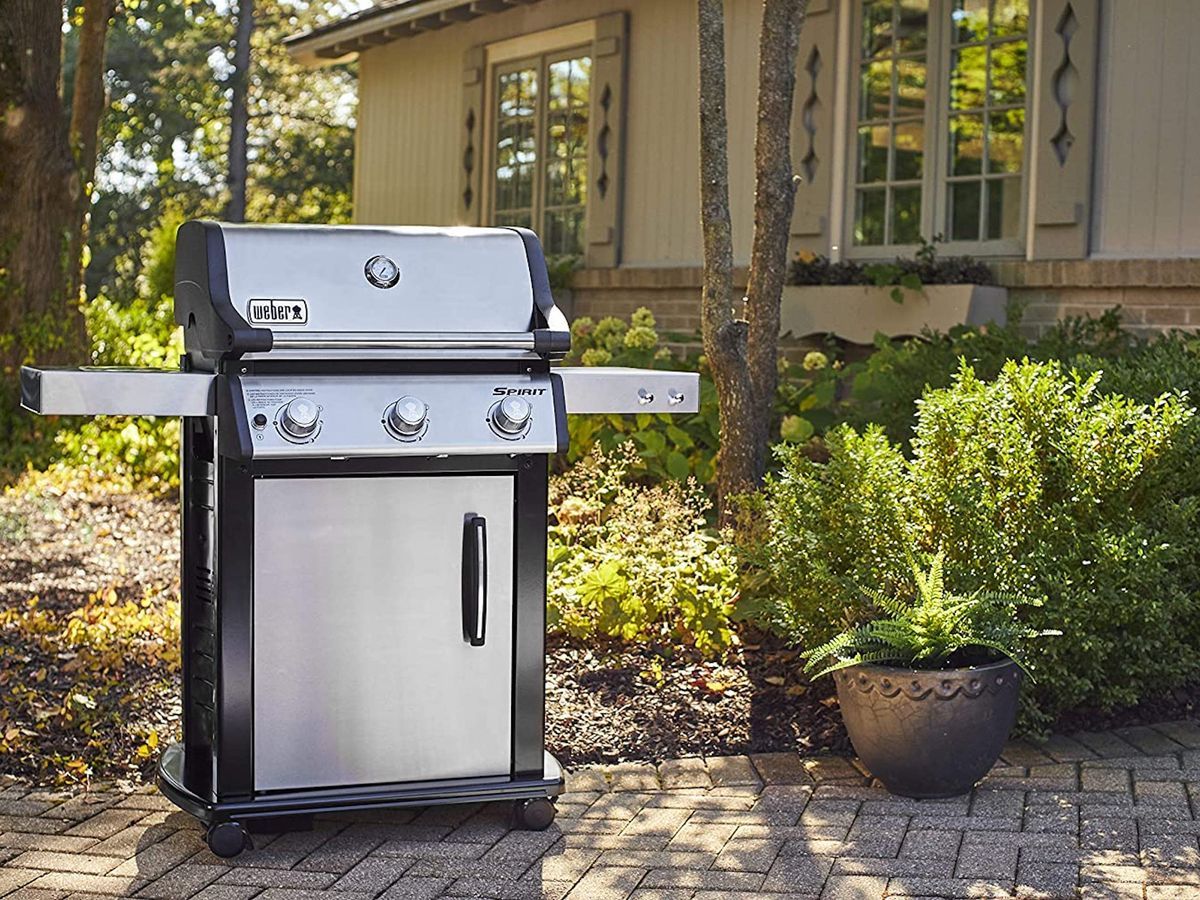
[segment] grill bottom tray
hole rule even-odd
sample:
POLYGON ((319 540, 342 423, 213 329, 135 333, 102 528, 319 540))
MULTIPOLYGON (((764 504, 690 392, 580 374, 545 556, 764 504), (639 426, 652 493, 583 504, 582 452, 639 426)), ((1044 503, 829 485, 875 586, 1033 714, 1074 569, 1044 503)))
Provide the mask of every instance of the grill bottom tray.
POLYGON ((258 796, 249 801, 215 802, 192 793, 184 784, 184 749, 181 743, 169 745, 160 758, 157 769, 157 783, 163 794, 174 804, 207 825, 228 821, 247 823, 255 819, 299 816, 387 807, 401 807, 518 800, 555 797, 564 791, 565 781, 561 766, 551 754, 545 753, 544 777, 539 780, 464 779, 449 781, 279 792, 258 796))

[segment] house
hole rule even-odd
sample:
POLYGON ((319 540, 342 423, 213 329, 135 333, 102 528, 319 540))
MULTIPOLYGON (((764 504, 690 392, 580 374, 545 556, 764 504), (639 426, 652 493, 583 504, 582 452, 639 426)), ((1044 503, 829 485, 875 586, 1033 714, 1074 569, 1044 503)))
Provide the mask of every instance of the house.
MULTIPOLYGON (((861 260, 912 254, 920 237, 943 236, 946 251, 986 257, 1014 297, 1026 302, 1025 322, 1034 328, 1064 314, 1093 313, 1122 303, 1128 326, 1145 332, 1200 323, 1200 54, 1194 51, 1195 0, 811 0, 798 56, 792 156, 800 181, 790 235, 791 249, 861 260)), ((574 314, 623 314, 647 304, 668 330, 697 327, 701 248, 698 195, 697 43, 694 0, 379 0, 374 6, 288 40, 292 54, 314 66, 358 54, 361 81, 355 181, 355 215, 361 223, 525 224, 539 231, 549 253, 577 255, 585 265, 573 278, 574 314)), ((736 261, 745 266, 751 242, 756 75, 761 0, 726 0, 731 197, 736 261)))

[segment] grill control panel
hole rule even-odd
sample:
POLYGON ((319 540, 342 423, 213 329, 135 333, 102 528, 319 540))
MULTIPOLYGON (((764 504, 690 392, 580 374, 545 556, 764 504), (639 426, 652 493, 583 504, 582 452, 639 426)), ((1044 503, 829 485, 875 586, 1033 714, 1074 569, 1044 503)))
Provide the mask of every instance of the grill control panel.
POLYGON ((309 457, 478 455, 504 453, 547 453, 565 449, 559 446, 558 418, 566 413, 556 408, 555 392, 549 374, 514 375, 356 376, 244 376, 239 380, 255 458, 309 457))

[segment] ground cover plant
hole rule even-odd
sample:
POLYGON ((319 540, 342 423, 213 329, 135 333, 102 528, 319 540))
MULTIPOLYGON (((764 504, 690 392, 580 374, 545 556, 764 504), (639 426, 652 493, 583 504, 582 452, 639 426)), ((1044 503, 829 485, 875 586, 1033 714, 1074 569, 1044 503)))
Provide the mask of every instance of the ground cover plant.
POLYGON ((1184 394, 1172 391, 1146 403, 1101 390, 1102 375, 1071 374, 1060 363, 1007 362, 994 380, 984 381, 964 365, 949 388, 928 392, 918 405, 911 459, 875 425, 861 432, 845 425, 828 434, 829 463, 819 464, 792 449, 782 448, 783 474, 770 482, 758 506, 762 552, 755 557, 770 583, 761 595, 761 616, 788 638, 812 648, 872 616, 855 585, 870 585, 885 593, 902 588, 908 553, 944 551, 962 592, 985 590, 1046 598, 1043 606, 1023 609, 1020 620, 1034 630, 1062 630, 1062 636, 1033 645, 1027 658, 1037 681, 1024 696, 1023 723, 1029 729, 1045 728, 1059 714, 1082 705, 1109 709, 1137 702, 1200 675, 1200 620, 1195 593, 1200 585, 1200 495, 1193 463, 1197 436, 1195 411, 1184 394))
POLYGON ((592 455, 552 481, 550 492, 551 523, 548 545, 548 626, 586 640, 601 635, 639 642, 654 641, 693 647, 705 655, 715 655, 729 648, 734 640, 731 619, 738 592, 737 563, 732 548, 707 529, 705 517, 712 503, 694 481, 683 483, 671 480, 651 485, 638 484, 627 477, 638 456, 632 444, 625 444, 608 453, 597 447, 592 455))

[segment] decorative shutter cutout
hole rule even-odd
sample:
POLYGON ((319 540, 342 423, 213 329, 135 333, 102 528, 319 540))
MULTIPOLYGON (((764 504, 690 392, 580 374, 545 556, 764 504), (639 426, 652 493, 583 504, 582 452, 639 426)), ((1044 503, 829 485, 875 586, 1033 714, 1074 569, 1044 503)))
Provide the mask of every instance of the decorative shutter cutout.
POLYGON ((1038 53, 1029 56, 1039 61, 1033 84, 1036 91, 1030 112, 1038 118, 1026 136, 1036 136, 1037 143, 1031 154, 1036 173, 1028 196, 1033 220, 1031 259, 1070 259, 1087 257, 1091 208, 1091 187, 1097 83, 1097 54, 1099 31, 1099 0, 1045 0, 1037 5, 1036 39, 1040 45, 1038 53))
POLYGON ((792 248, 828 254, 830 250, 829 215, 832 199, 832 174, 834 91, 836 68, 837 15, 829 0, 814 0, 809 6, 802 32, 797 59, 797 74, 792 125, 791 150, 794 170, 799 176, 791 225, 792 248))
POLYGON ((482 223, 482 172, 486 158, 483 145, 484 122, 486 113, 484 109, 486 56, 484 46, 476 46, 467 50, 464 58, 462 108, 460 121, 459 194, 457 204, 459 225, 478 225, 482 223))
POLYGON ((592 67, 590 127, 593 140, 589 155, 589 179, 586 219, 586 266, 591 267, 616 267, 620 261, 620 222, 623 179, 624 107, 628 30, 628 15, 624 11, 597 18, 592 54, 592 67))

